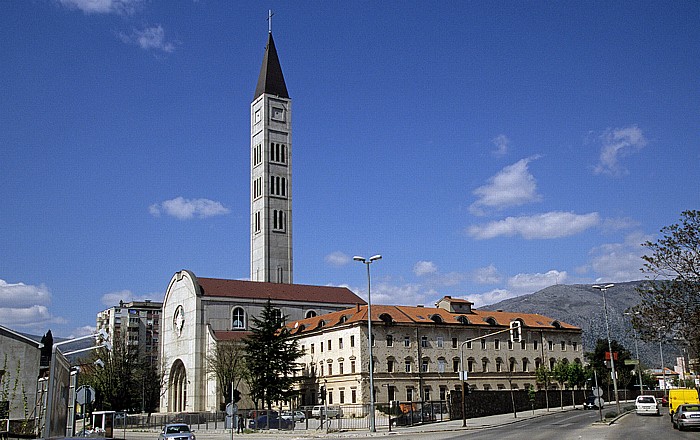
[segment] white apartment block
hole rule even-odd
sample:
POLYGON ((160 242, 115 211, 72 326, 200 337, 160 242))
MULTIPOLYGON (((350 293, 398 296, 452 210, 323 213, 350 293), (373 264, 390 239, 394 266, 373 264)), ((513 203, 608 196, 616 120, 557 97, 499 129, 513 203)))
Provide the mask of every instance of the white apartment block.
POLYGON ((122 338, 128 349, 139 349, 141 354, 150 359, 151 365, 158 366, 159 352, 160 319, 163 303, 147 300, 143 301, 134 301, 125 303, 120 300, 120 304, 97 313, 96 325, 97 331, 105 330, 113 342, 117 337, 122 338))
MULTIPOLYGON (((372 305, 372 317, 375 402, 382 403, 393 401, 446 400, 451 390, 460 389, 459 370, 467 371, 469 388, 485 390, 524 389, 536 385, 535 370, 542 365, 552 368, 557 361, 582 362, 581 329, 542 315, 495 311, 473 310, 470 302, 445 296, 433 308, 425 307, 372 305), (520 321, 523 333, 522 343, 512 343, 508 331, 492 336, 496 332, 509 329, 510 321, 520 321), (470 343, 465 341, 482 337, 470 343)), ((361 305, 350 309, 288 323, 291 332, 298 337, 298 342, 304 353, 301 359, 300 405, 312 405, 318 403, 319 390, 325 385, 329 404, 369 404, 369 374, 367 316, 367 306, 361 305)))

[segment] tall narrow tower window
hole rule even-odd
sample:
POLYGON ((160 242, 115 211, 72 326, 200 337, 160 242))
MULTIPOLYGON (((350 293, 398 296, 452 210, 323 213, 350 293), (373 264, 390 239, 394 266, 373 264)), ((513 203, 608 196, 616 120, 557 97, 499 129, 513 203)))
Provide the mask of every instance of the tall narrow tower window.
POLYGON ((261 215, 260 211, 256 211, 254 215, 254 229, 255 233, 259 233, 261 230, 261 215))
POLYGON ((284 210, 273 210, 273 230, 280 232, 284 232, 286 229, 286 218, 284 210))

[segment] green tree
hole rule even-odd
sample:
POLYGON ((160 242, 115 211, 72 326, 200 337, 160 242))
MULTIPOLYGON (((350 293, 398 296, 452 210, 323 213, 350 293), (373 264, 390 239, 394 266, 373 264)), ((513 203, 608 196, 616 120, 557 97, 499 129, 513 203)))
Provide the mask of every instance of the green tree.
POLYGON ((662 237, 655 242, 646 241, 643 245, 650 253, 642 257, 645 262, 642 271, 647 275, 648 281, 637 288, 641 298, 640 303, 631 309, 634 313, 632 322, 642 339, 649 341, 658 340, 660 327, 665 326, 664 333, 682 339, 696 359, 700 351, 700 334, 697 330, 700 326, 700 211, 689 210, 681 213, 681 222, 664 227, 660 231, 662 237))
POLYGON ((293 394, 292 386, 298 379, 293 375, 298 366, 297 361, 302 354, 296 340, 282 324, 287 317, 282 316, 280 310, 273 307, 269 298, 261 313, 260 318, 252 317, 251 335, 242 340, 245 346, 245 357, 248 373, 248 381, 252 397, 256 404, 258 399, 262 400, 267 409, 271 409, 273 401, 286 400, 293 394))
MULTIPOLYGON (((609 351, 607 339, 597 339, 594 351, 588 352, 584 354, 590 365, 598 374, 599 386, 606 385, 609 391, 612 382, 611 370, 608 367, 608 363, 604 354, 609 351)), ((625 365, 624 361, 632 358, 631 352, 615 340, 611 340, 612 351, 617 353, 617 357, 614 362, 620 387, 624 388, 630 383, 633 377, 634 365, 625 365)), ((608 394, 609 398, 613 395, 608 394)))
POLYGON ((572 396, 572 401, 575 408, 575 399, 574 388, 580 389, 585 386, 586 381, 587 377, 586 371, 582 364, 578 362, 574 362, 569 364, 568 369, 568 373, 567 382, 571 390, 572 396))
POLYGON ((101 348, 95 350, 82 367, 79 377, 79 383, 90 385, 94 388, 96 393, 94 407, 96 409, 122 411, 141 411, 145 386, 141 378, 142 364, 139 359, 138 350, 129 350, 122 337, 115 337, 111 349, 101 348))
POLYGON ((560 394, 560 405, 563 410, 563 392, 565 385, 569 379, 569 362, 565 359, 561 359, 555 363, 554 367, 551 372, 551 377, 559 384, 560 394))

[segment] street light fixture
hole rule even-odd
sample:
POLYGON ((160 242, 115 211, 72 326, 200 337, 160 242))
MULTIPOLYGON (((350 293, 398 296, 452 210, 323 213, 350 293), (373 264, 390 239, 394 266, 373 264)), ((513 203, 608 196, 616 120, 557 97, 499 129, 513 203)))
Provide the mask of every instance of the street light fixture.
POLYGON ((614 354, 612 351, 610 333, 608 318, 606 299, 605 292, 610 288, 614 287, 614 284, 608 284, 603 286, 597 285, 593 285, 592 288, 596 289, 601 291, 603 298, 604 313, 605 319, 607 338, 608 345, 610 356, 611 366, 613 381, 615 396, 616 403, 617 407, 617 413, 620 414, 620 406, 618 394, 618 390, 615 366, 614 361, 614 354))
POLYGON ((358 261, 366 265, 367 269, 368 301, 367 299, 368 307, 368 311, 367 315, 368 327, 369 376, 370 398, 370 432, 376 432, 375 417, 374 387, 373 374, 372 326, 371 325, 371 287, 370 264, 377 260, 381 259, 382 255, 374 255, 367 260, 363 257, 354 255, 353 260, 358 261))

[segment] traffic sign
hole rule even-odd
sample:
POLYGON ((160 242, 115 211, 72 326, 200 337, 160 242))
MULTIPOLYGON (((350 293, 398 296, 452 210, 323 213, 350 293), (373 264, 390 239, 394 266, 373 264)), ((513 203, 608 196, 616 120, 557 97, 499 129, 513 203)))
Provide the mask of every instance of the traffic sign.
POLYGON ((600 388, 593 388, 592 392, 595 397, 601 397, 603 393, 603 390, 600 388))
POLYGON ((229 402, 226 406, 226 411, 227 415, 231 416, 236 415, 238 411, 238 407, 237 404, 233 404, 229 402))
POLYGON ((624 361, 624 365, 635 365, 639 364, 639 360, 633 359, 627 359, 625 360, 624 361))
POLYGON ((468 371, 459 371, 459 380, 462 381, 467 381, 468 379, 468 371))
POLYGON ((95 398, 95 391, 92 387, 87 385, 83 385, 76 390, 76 401, 81 405, 90 404, 94 402, 95 398))

